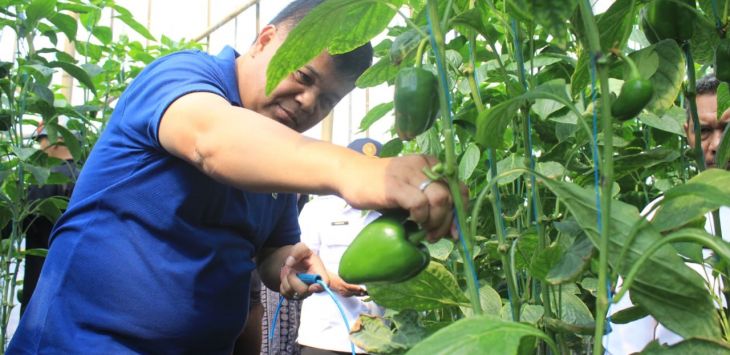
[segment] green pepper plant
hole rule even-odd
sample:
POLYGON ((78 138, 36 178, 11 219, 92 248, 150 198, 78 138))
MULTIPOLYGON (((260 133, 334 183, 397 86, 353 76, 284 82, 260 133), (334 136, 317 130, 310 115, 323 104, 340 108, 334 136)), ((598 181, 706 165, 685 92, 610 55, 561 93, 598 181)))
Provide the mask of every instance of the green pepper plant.
POLYGON ((705 170, 699 147, 687 147, 684 136, 685 108, 695 113, 695 75, 710 72, 728 24, 729 5, 724 1, 616 0, 599 15, 589 1, 467 0, 328 0, 302 20, 273 58, 267 73, 269 90, 285 76, 326 49, 332 53, 346 52, 384 33, 385 38, 374 44, 378 61, 358 79, 357 86, 365 88, 385 83, 394 86, 396 100, 375 106, 363 119, 362 130, 395 109, 394 139, 386 144, 388 154, 428 153, 440 157, 440 164, 427 174, 446 182, 457 197, 460 182, 470 187, 469 201, 456 201, 454 210, 460 239, 428 245, 431 263, 421 272, 407 280, 366 281, 371 299, 391 310, 385 319, 363 317, 351 336, 358 346, 375 353, 601 353, 609 305, 630 289, 634 308, 611 316, 613 322, 627 322, 649 314, 686 340, 672 346, 649 344, 646 351, 694 349, 704 352, 727 352, 730 348, 727 316, 716 306, 718 296, 708 291, 701 277, 685 265, 683 257, 702 262, 702 246, 715 250, 718 262, 713 264, 716 274, 727 277, 727 243, 695 227, 730 194, 729 173, 723 170, 705 170), (398 76, 418 69, 429 72, 427 83, 404 88, 398 76), (430 98, 404 116, 399 94, 416 95, 430 98), (638 210, 661 195, 665 196, 652 222, 640 217, 638 210), (438 96, 438 117, 431 126, 432 108, 434 90, 438 96), (615 289, 619 275, 626 280, 623 289, 615 289))

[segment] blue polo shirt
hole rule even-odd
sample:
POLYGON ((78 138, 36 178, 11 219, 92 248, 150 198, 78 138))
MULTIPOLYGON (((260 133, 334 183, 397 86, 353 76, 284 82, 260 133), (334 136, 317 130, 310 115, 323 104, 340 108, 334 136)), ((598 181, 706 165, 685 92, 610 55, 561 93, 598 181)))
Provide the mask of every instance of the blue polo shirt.
MULTIPOLYGON (((73 353, 77 354, 170 353, 228 354, 246 319, 250 273, 255 267, 252 258, 260 248, 295 244, 299 239, 295 195, 247 192, 215 181, 184 161, 167 153, 159 144, 158 129, 162 115, 175 99, 192 92, 211 92, 227 99, 232 105, 241 106, 235 67, 236 52, 228 46, 217 57, 198 51, 185 51, 169 55, 150 64, 132 83, 121 97, 108 124, 82 170, 67 211, 58 221, 51 238, 51 247, 36 290, 7 353, 73 353)), ((240 154, 257 154, 250 150, 240 154)))

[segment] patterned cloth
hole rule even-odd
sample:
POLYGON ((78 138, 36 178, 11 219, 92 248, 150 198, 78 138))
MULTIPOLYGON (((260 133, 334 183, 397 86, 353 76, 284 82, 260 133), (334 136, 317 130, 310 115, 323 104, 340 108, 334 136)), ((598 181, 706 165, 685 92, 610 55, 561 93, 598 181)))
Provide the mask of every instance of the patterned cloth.
POLYGON ((280 294, 263 286, 261 288, 261 298, 264 310, 262 321, 262 340, 261 355, 283 354, 292 355, 301 355, 301 349, 299 345, 296 341, 299 323, 301 308, 301 301, 289 300, 285 299, 282 304, 277 322, 274 335, 271 340, 268 339, 277 306, 280 298, 280 294))

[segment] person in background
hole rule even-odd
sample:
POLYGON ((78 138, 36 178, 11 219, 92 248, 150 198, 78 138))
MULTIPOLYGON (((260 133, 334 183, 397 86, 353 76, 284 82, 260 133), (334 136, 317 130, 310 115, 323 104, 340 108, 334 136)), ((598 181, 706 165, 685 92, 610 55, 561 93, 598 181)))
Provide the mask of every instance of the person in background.
MULTIPOLYGON (((28 200, 32 201, 55 197, 69 198, 72 194, 75 182, 79 174, 79 170, 69 150, 63 143, 63 139, 59 137, 58 142, 52 145, 49 139, 46 130, 41 123, 36 131, 35 139, 39 145, 39 148, 51 158, 61 160, 61 163, 52 167, 50 172, 64 175, 68 179, 68 183, 37 186, 31 186, 28 191, 28 200)), ((24 261, 23 291, 20 299, 21 305, 20 314, 23 314, 33 294, 44 263, 45 258, 40 256, 27 255, 24 261)), ((49 245, 49 239, 54 222, 39 216, 32 219, 27 228, 25 249, 47 249, 49 245)))
MULTIPOLYGON (((717 150, 720 144, 726 125, 730 123, 730 109, 726 110, 718 120, 717 115, 717 89, 720 83, 712 74, 698 80, 696 84, 697 93, 696 100, 701 133, 701 144, 707 167, 728 169, 727 166, 717 167, 716 162, 717 150)), ((611 323, 611 332, 604 336, 603 342, 608 354, 617 355, 639 352, 651 342, 655 340, 662 344, 671 345, 680 342, 683 338, 665 327, 650 315, 626 324, 619 324, 611 323)), ((720 280, 712 276, 712 270, 695 263, 686 264, 702 275, 711 289, 717 293, 719 298, 723 298, 720 289, 720 280)), ((730 209, 726 207, 720 207, 720 222, 724 241, 730 241, 730 209)), ((689 147, 695 148, 695 133, 689 110, 684 126, 689 147)), ((633 306, 628 291, 618 303, 611 305, 609 311, 610 315, 633 306)), ((661 196, 645 207, 641 214, 651 221, 656 211, 654 206, 662 200, 661 196)), ((712 216, 709 212, 706 216, 705 230, 714 235, 715 229, 712 216)), ((706 258, 711 256, 710 250, 704 250, 702 255, 706 258)))
MULTIPOLYGON (((345 311, 350 327, 356 322, 360 314, 366 314, 380 316, 384 315, 384 309, 371 301, 363 301, 367 293, 363 286, 347 283, 338 276, 337 272, 342 255, 361 229, 381 215, 374 211, 364 211, 354 208, 341 198, 333 195, 316 197, 307 204, 300 215, 301 240, 320 257, 327 271, 332 291, 336 293, 337 299, 345 311)), ((303 301, 297 341, 302 347, 302 355, 352 354, 348 331, 337 307, 327 293, 319 293, 311 296, 303 301)), ((361 138, 350 143, 347 147, 366 156, 379 157, 382 144, 370 138, 361 138)), ((365 353, 363 349, 356 348, 357 353, 365 353)))
POLYGON ((329 282, 321 260, 299 240, 295 192, 339 195, 356 208, 404 208, 427 232, 427 238, 433 242, 450 233, 453 202, 447 186, 439 182, 419 186, 429 180, 423 171, 438 162, 432 156, 416 155, 383 159, 367 158, 348 149, 300 135, 318 123, 355 85, 356 79, 372 64, 372 48, 369 43, 343 54, 331 55, 325 51, 284 79, 269 95, 265 93, 267 66, 293 27, 322 0, 295 0, 261 30, 252 46, 242 55, 229 46, 216 56, 198 51, 182 51, 160 58, 146 67, 123 92, 106 127, 86 161, 67 209, 53 228, 49 251, 36 291, 8 348, 8 354, 58 353, 171 353, 230 354, 247 318, 251 271, 256 267, 264 284, 289 298, 301 299, 323 288, 303 283, 296 275, 301 272, 320 274, 329 282))

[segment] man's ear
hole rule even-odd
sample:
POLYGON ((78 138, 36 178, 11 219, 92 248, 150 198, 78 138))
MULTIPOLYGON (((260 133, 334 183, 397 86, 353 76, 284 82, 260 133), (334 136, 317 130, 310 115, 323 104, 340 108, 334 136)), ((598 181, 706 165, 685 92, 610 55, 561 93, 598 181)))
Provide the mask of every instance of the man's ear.
POLYGON ((254 54, 262 51, 270 44, 277 34, 278 28, 274 25, 268 24, 262 28, 257 37, 252 47, 252 54, 254 54))
POLYGON ((690 135, 689 125, 689 121, 687 120, 685 120, 685 122, 683 126, 684 129, 687 137, 688 136, 690 135))

